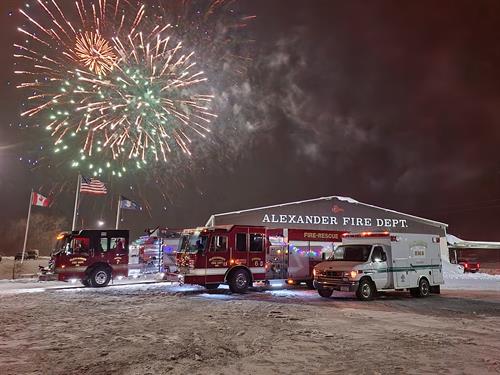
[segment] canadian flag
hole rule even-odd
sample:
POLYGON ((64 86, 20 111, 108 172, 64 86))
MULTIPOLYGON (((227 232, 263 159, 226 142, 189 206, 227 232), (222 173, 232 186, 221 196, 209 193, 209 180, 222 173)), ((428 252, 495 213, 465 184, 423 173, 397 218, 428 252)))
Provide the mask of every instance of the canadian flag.
POLYGON ((32 200, 32 205, 36 206, 49 207, 50 201, 50 199, 38 193, 34 192, 33 191, 32 200))

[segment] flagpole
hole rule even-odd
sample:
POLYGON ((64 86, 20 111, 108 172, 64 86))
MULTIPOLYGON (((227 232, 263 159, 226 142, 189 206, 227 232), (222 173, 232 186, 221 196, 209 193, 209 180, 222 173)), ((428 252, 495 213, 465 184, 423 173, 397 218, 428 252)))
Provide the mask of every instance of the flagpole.
POLYGON ((121 195, 120 195, 118 200, 117 215, 116 220, 116 224, 115 229, 117 230, 119 229, 119 225, 121 212, 121 195))
POLYGON ((78 179, 76 192, 75 199, 74 211, 73 218, 72 227, 72 231, 75 231, 76 229, 76 224, 78 209, 79 200, 80 196, 80 192, 81 178, 80 174, 78 174, 78 179))
POLYGON ((31 209, 33 202, 33 190, 32 188, 30 196, 28 213, 25 234, 24 242, 21 260, 21 264, 24 262, 25 254, 27 243, 28 233, 29 229, 29 225, 31 213, 31 209))

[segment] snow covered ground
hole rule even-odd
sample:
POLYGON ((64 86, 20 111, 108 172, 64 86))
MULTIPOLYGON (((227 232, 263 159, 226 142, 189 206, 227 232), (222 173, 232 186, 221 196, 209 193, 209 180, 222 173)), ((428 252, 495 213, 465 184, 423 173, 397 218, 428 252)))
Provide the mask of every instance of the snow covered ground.
POLYGON ((411 298, 408 293, 390 293, 368 303, 358 301, 350 293, 335 293, 331 299, 321 298, 316 291, 297 288, 262 290, 240 295, 231 294, 225 286, 211 292, 196 286, 181 286, 170 283, 153 283, 149 280, 132 284, 119 283, 104 289, 83 288, 79 283, 39 282, 32 280, 0 281, 0 374, 241 374, 309 374, 314 373, 419 374, 500 373, 500 300, 499 277, 483 274, 463 274, 459 267, 446 263, 443 267, 446 284, 441 294, 424 299, 411 298))
MULTIPOLYGON (((45 267, 48 263, 49 257, 41 257, 36 260, 25 260, 22 266, 19 261, 16 262, 17 266, 16 271, 16 277, 22 275, 27 277, 30 275, 36 275, 39 269, 38 266, 41 265, 45 267)), ((11 279, 13 278, 14 261, 14 257, 2 257, 2 259, 0 262, 0 280, 11 279)))
POLYGON ((444 291, 442 295, 423 299, 410 298, 408 293, 389 295, 368 303, 356 301, 352 295, 335 294, 332 299, 323 299, 314 291, 302 289, 282 289, 235 295, 224 289, 209 291, 196 287, 159 284, 120 285, 102 289, 55 287, 30 294, 0 294, 0 374, 242 374, 317 374, 336 373, 347 374, 498 373, 500 369, 500 300, 487 291, 481 296, 463 296, 458 291, 444 291))

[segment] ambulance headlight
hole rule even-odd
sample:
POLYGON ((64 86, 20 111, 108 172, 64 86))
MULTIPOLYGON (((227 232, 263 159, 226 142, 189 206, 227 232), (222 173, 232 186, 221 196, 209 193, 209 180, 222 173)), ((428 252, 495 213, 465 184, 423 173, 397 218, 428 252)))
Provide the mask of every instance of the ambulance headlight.
POLYGON ((321 270, 314 268, 313 271, 313 276, 315 277, 324 276, 325 274, 325 272, 321 270))
POLYGON ((348 277, 352 279, 355 279, 358 273, 358 271, 357 270, 353 270, 349 272, 344 272, 344 277, 348 277))

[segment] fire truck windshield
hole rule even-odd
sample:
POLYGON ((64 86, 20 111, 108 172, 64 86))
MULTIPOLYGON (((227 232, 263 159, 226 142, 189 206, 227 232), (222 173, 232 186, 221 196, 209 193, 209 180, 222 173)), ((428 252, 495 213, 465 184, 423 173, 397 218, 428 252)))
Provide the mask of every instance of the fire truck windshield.
POLYGON ((58 238, 55 245, 53 253, 55 255, 59 253, 68 251, 70 247, 71 236, 64 236, 61 238, 58 237, 58 238))
POLYGON ((368 260, 371 250, 371 245, 341 245, 336 248, 333 253, 332 256, 329 260, 336 261, 354 261, 365 262, 368 260))
POLYGON ((201 251, 205 250, 208 238, 208 236, 204 235, 200 235, 200 231, 196 231, 191 235, 183 235, 181 245, 181 252, 190 253, 197 253, 201 251))

